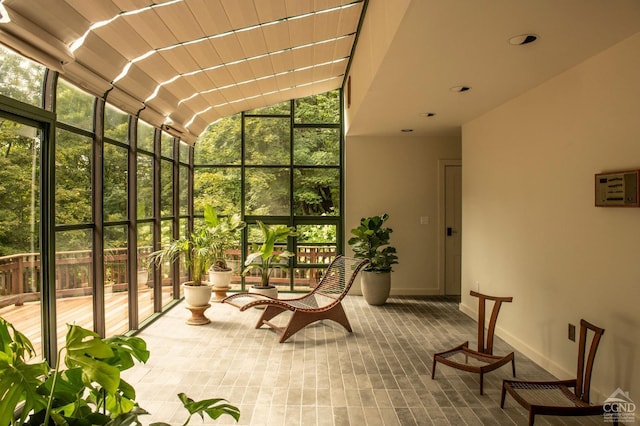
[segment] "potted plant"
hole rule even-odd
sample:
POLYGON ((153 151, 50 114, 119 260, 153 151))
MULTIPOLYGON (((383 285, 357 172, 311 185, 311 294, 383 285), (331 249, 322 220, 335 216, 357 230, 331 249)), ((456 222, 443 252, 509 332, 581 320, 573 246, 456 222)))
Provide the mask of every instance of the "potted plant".
POLYGON ((180 258, 181 255, 185 255, 185 264, 189 270, 190 274, 191 280, 182 284, 186 303, 190 306, 198 307, 208 305, 211 294, 211 284, 202 280, 202 276, 206 274, 216 257, 216 253, 214 249, 213 235, 204 227, 188 236, 175 240, 163 248, 150 254, 148 259, 159 268, 167 261, 171 263, 180 258))
POLYGON ((390 216, 386 214, 361 219, 359 226, 351 230, 352 237, 348 240, 356 258, 368 259, 370 262, 362 271, 361 285, 364 298, 370 305, 381 305, 385 303, 390 293, 392 265, 397 264, 398 260, 395 247, 389 246, 392 229, 383 226, 390 216))
MULTIPOLYGON (((134 366, 134 360, 146 363, 150 354, 143 339, 138 337, 118 336, 100 338, 98 334, 76 325, 67 325, 66 345, 58 352, 57 363, 53 369, 47 361, 31 361, 35 356, 35 350, 29 339, 11 324, 0 317, 0 409, 0 425, 122 425, 141 424, 138 416, 150 414, 135 403, 136 392, 134 388, 121 377, 121 372, 134 366), (59 364, 64 360, 64 368, 59 364)), ((194 413, 204 418, 204 413, 215 420, 222 415, 230 415, 238 422, 240 413, 238 408, 229 404, 223 399, 217 398, 195 401, 180 392, 179 398, 188 412, 187 421, 182 425, 187 425, 194 413)), ((159 426, 169 423, 154 423, 159 426)))
POLYGON ((271 273, 274 268, 280 268, 288 266, 288 259, 295 254, 286 250, 279 252, 275 250, 275 244, 277 240, 298 235, 294 227, 289 227, 284 225, 272 226, 268 226, 260 221, 256 221, 262 233, 262 245, 253 244, 252 249, 252 253, 248 255, 245 261, 245 268, 241 274, 244 276, 253 269, 261 269, 261 278, 260 283, 252 286, 249 292, 254 292, 277 298, 277 288, 270 284, 269 280, 271 273))
POLYGON ((235 247, 237 243, 237 232, 247 226, 246 223, 242 221, 239 214, 219 218, 211 205, 206 205, 204 211, 204 218, 208 232, 212 234, 212 247, 214 260, 209 270, 209 282, 215 287, 227 289, 231 281, 232 269, 227 263, 227 251, 235 247))

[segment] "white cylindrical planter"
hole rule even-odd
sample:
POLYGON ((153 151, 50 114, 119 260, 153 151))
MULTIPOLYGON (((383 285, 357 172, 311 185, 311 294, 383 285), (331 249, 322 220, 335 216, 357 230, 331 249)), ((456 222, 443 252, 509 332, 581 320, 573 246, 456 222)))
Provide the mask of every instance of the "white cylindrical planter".
POLYGON ((232 276, 232 270, 224 271, 218 271, 211 269, 209 271, 209 283, 215 287, 224 288, 230 287, 231 280, 232 276))
POLYGON ((379 306, 384 304, 389 296, 391 285, 391 272, 384 272, 362 271, 361 274, 361 289, 366 302, 371 305, 379 306))
POLYGON ((209 282, 212 284, 213 296, 211 300, 214 302, 220 302, 227 297, 227 293, 225 293, 231 289, 230 285, 232 276, 232 270, 224 271, 218 271, 211 269, 209 271, 209 282))
POLYGON ((137 271, 138 286, 141 287, 147 284, 148 281, 149 271, 145 269, 137 271))
MULTIPOLYGON (((249 289, 249 293, 259 294, 270 297, 276 299, 278 298, 278 291, 277 287, 273 286, 267 287, 268 288, 263 288, 251 286, 249 289)), ((254 308, 259 309, 263 309, 266 307, 262 306, 257 306, 254 308)))
POLYGON ((208 305, 211 297, 211 284, 203 282, 202 285, 195 286, 190 284, 194 282, 186 282, 182 284, 184 292, 185 301, 187 305, 194 306, 203 306, 208 305))

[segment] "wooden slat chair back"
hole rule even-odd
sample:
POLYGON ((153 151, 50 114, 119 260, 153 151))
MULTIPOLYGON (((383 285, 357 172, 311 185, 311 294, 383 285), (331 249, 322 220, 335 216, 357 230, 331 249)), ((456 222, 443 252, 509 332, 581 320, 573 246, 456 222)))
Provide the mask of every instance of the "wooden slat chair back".
POLYGON ((579 341, 575 395, 585 403, 590 403, 590 389, 593 366, 596 354, 601 338, 604 333, 604 329, 597 327, 581 318, 580 334, 579 341), (592 330, 593 334, 587 358, 585 363, 587 335, 588 330, 592 330))
POLYGON ((350 333, 352 330, 343 308, 341 302, 350 289, 358 273, 369 261, 365 259, 357 259, 344 256, 337 256, 328 267, 317 286, 308 293, 300 297, 289 299, 276 299, 253 293, 238 293, 225 298, 222 302, 236 307, 243 311, 253 307, 266 306, 256 325, 256 329, 265 324, 281 334, 280 344, 284 342, 294 334, 313 322, 328 319, 341 324, 350 333), (292 312, 291 318, 285 327, 276 326, 269 320, 286 311, 292 312))
POLYGON ((432 379, 435 379, 436 366, 437 362, 465 371, 477 373, 480 377, 480 393, 482 396, 484 389, 484 374, 511 362, 513 376, 516 376, 514 357, 514 352, 501 356, 495 356, 493 352, 495 329, 499 312, 503 303, 512 301, 513 297, 503 297, 491 296, 472 291, 470 295, 478 298, 478 313, 477 332, 478 336, 477 351, 470 349, 468 341, 449 350, 435 354, 433 358, 432 371, 432 379), (487 301, 493 302, 493 306, 489 321, 489 325, 486 329, 486 309, 487 301))
MULTIPOLYGON (((590 405, 590 387, 593 367, 597 349, 605 330, 581 319, 577 363, 577 374, 575 379, 552 381, 526 381, 504 380, 501 395, 501 407, 503 409, 507 392, 521 405, 529 411, 529 426, 534 424, 536 415, 573 416, 582 416, 601 415, 605 412, 603 405, 590 405), (587 354, 587 348, 588 334, 592 335, 587 354)), ((618 424, 617 419, 613 419, 613 424, 618 424)))

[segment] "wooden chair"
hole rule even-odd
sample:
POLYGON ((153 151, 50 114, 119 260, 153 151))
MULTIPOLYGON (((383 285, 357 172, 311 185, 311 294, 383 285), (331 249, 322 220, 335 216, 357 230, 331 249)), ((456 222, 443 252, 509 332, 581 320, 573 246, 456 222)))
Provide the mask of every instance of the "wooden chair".
MULTIPOLYGON (((601 415, 605 412, 603 405, 590 405, 589 398, 591 378, 594 360, 600 339, 605 330, 595 326, 582 319, 580 323, 580 333, 578 353, 577 379, 554 381, 524 381, 504 380, 501 395, 501 408, 504 408, 505 397, 507 392, 521 405, 529 411, 529 426, 534 425, 535 415, 578 416, 601 415), (588 329, 593 331, 588 355, 585 362, 585 355, 588 329)), ((615 419, 613 424, 619 424, 615 419)))
POLYGON ((480 394, 483 395, 483 384, 484 374, 494 370, 510 362, 514 378, 516 374, 513 352, 503 356, 493 355, 493 346, 495 327, 500 308, 503 302, 512 302, 512 297, 496 297, 485 295, 472 291, 471 295, 479 298, 478 321, 478 350, 476 351, 469 348, 469 341, 465 342, 449 350, 435 354, 433 358, 432 373, 432 379, 435 379, 436 365, 437 362, 462 370, 480 374, 480 394), (494 302, 485 341, 485 307, 487 299, 494 302))
POLYGON ((281 336, 280 343, 284 342, 293 335, 311 323, 322 320, 332 320, 342 325, 347 331, 352 332, 352 330, 341 302, 348 292, 357 274, 369 261, 341 256, 337 256, 333 262, 329 265, 318 285, 310 292, 303 296, 291 299, 278 299, 251 293, 238 293, 225 298, 222 302, 236 307, 243 311, 256 306, 266 306, 255 328, 259 328, 264 324, 279 332, 281 336), (285 327, 280 327, 270 322, 271 319, 282 313, 288 311, 292 312, 291 318, 285 327))

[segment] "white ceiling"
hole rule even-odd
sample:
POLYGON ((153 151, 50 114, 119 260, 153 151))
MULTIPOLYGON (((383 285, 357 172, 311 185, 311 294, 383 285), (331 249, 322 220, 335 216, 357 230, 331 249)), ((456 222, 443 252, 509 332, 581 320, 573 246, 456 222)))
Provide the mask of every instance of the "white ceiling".
MULTIPOLYGON (((99 96, 109 91, 108 100, 126 111, 136 113, 153 125, 169 123, 191 142, 210 123, 223 116, 341 87, 364 2, 360 0, 165 0, 154 2, 150 0, 0 0, 6 11, 0 18, 0 41, 60 72, 63 76, 99 96), (126 13, 143 8, 142 13, 126 13), (306 15, 315 11, 326 11, 315 15, 306 15), (91 28, 100 21, 105 25, 91 28)), ((410 3, 387 53, 355 115, 350 120, 349 135, 398 135, 401 129, 414 129, 413 135, 459 134, 460 126, 618 42, 640 31, 640 0, 393 0, 401 4, 410 3), (526 32, 540 36, 537 42, 524 46, 510 46, 508 38, 526 32), (452 93, 450 86, 467 85, 472 89, 463 93, 452 93), (429 112, 437 114, 429 119, 420 115, 429 112)), ((391 0, 369 0, 368 9, 377 8, 391 0)), ((359 49, 376 49, 376 45, 356 47, 355 60, 359 49)))
MULTIPOLYGON (((411 135, 459 134, 460 126, 534 87, 620 41, 640 31, 640 0, 412 0, 389 50, 349 128, 349 135, 399 135, 401 129, 414 129, 411 135), (532 32, 540 37, 535 43, 514 47, 507 42, 510 36, 532 32), (448 88, 459 85, 471 86, 471 91, 453 94, 448 88), (420 113, 436 112, 433 118, 423 118, 420 113)), ((370 0, 369 8, 375 7, 376 0, 370 0)), ((358 62, 358 49, 353 59, 358 62)), ((368 22, 364 20, 363 33, 368 22)))

